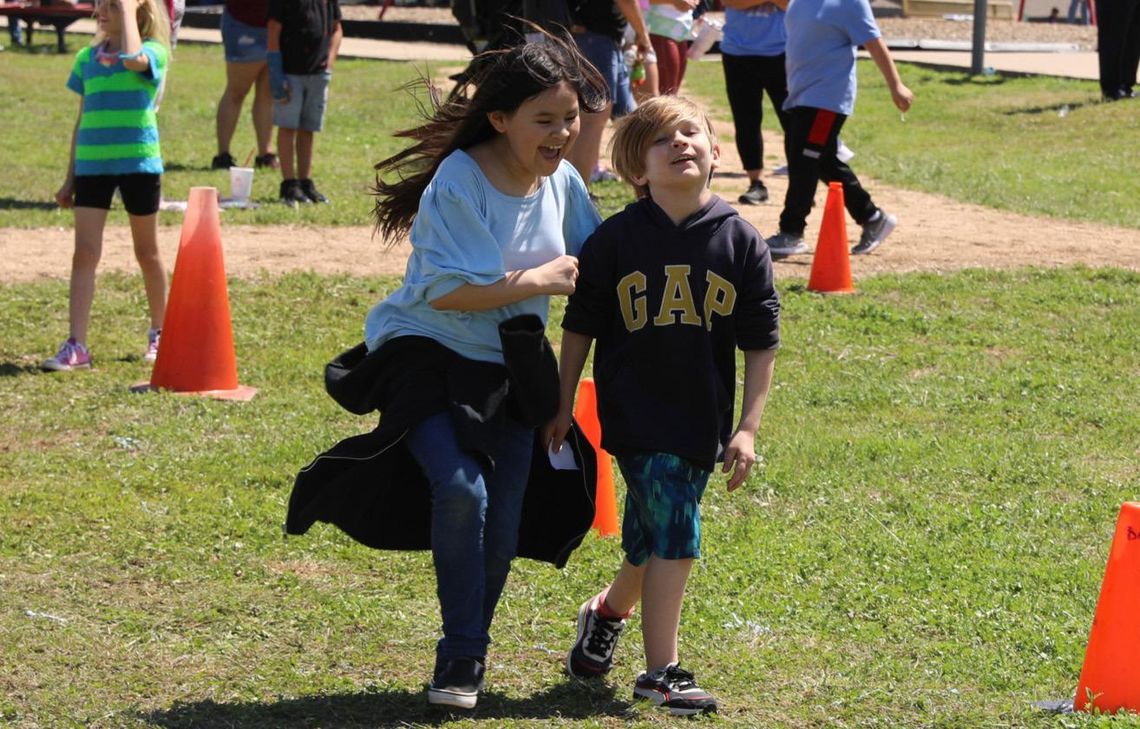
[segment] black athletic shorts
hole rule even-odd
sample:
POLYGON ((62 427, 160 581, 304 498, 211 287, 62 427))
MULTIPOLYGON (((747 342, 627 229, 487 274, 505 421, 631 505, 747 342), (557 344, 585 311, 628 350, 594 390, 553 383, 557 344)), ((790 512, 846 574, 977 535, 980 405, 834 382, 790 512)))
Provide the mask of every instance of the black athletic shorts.
POLYGON ((150 215, 157 212, 161 201, 161 175, 146 173, 136 173, 121 175, 84 175, 75 177, 75 206, 109 210, 116 188, 120 190, 122 201, 127 212, 132 215, 150 215))

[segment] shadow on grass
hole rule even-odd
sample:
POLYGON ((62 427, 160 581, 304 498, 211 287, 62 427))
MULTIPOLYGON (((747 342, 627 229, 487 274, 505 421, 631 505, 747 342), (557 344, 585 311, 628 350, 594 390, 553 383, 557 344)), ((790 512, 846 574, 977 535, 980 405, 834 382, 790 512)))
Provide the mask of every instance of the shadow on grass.
POLYGON ((1007 116, 1051 114, 1060 114, 1063 109, 1065 114, 1082 108, 1088 106, 1096 105, 1095 103, 1081 102, 1075 102, 1073 103, 1058 103, 1045 106, 1039 106, 1008 110, 1002 113, 1007 116))
MULTIPOLYGON (((961 86, 965 85, 982 86, 997 86, 1005 83, 1007 79, 1003 72, 999 72, 994 74, 988 75, 983 74, 979 75, 957 75, 946 78, 943 83, 950 86, 961 86)), ((960 71, 960 68, 950 67, 939 67, 935 66, 936 69, 951 72, 960 71)))
POLYGON ((54 200, 50 201, 36 200, 26 200, 11 198, 0 198, 0 210, 53 210, 58 208, 58 204, 54 200))
POLYGON ((472 711, 452 710, 427 705, 425 693, 398 690, 311 696, 262 702, 219 703, 209 700, 194 702, 177 702, 170 708, 140 715, 142 720, 167 729, 184 729, 204 727, 241 727, 245 729, 270 728, 287 729, 334 725, 338 727, 405 727, 412 724, 434 726, 465 718, 489 721, 508 719, 544 719, 548 718, 581 719, 604 716, 625 716, 630 704, 616 699, 613 686, 576 682, 563 683, 526 698, 505 697, 492 691, 481 695, 477 707, 472 711))
POLYGON ((31 364, 20 364, 8 361, 0 363, 0 377, 13 377, 38 373, 40 370, 38 366, 31 364))

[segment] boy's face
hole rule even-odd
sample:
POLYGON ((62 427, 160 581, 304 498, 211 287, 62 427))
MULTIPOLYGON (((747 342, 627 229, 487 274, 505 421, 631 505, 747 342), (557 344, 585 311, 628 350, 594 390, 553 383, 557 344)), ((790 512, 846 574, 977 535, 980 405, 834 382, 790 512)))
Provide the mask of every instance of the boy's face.
POLYGON ((663 127, 654 134, 644 159, 645 173, 631 181, 640 186, 646 186, 659 194, 666 188, 682 192, 699 193, 707 187, 711 173, 717 166, 719 159, 719 146, 713 143, 703 122, 696 119, 686 119, 663 127))

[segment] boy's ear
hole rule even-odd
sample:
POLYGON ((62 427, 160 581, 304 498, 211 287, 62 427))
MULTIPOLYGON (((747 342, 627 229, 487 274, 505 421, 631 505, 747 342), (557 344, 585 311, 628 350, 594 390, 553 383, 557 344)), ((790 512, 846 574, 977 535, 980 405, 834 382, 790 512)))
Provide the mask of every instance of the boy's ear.
POLYGON ((720 147, 718 143, 713 144, 711 151, 711 160, 712 162, 711 169, 715 170, 719 168, 720 152, 720 147))

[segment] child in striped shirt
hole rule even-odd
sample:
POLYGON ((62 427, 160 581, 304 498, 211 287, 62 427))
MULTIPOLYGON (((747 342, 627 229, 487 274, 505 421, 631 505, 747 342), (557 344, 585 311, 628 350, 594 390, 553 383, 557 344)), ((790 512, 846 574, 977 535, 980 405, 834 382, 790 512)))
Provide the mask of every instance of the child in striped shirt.
POLYGON ((55 356, 43 362, 41 368, 48 371, 70 371, 92 366, 86 340, 106 217, 117 188, 129 216, 135 254, 143 274, 150 315, 150 327, 144 359, 151 361, 156 358, 165 308, 166 278, 157 243, 157 213, 161 197, 162 162, 154 104, 169 58, 170 21, 158 0, 98 0, 94 10, 98 28, 93 45, 79 51, 66 86, 81 96, 78 117, 72 136, 70 159, 66 179, 56 195, 58 205, 75 209, 75 241, 69 295, 69 336, 55 356))

